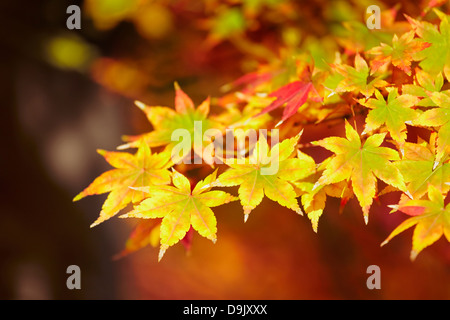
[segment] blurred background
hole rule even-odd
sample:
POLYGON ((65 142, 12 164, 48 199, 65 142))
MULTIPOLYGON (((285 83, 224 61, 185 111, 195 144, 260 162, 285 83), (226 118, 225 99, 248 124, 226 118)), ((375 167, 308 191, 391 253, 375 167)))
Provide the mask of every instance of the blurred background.
MULTIPOLYGON (((380 244, 405 217, 400 214, 387 215, 386 205, 395 202, 389 196, 374 204, 368 226, 364 225, 360 207, 353 200, 348 203, 342 214, 338 213, 339 201, 329 200, 316 235, 307 218, 298 216, 267 199, 256 209, 245 225, 239 202, 215 209, 218 222, 218 240, 217 244, 195 235, 189 252, 180 244, 170 248, 161 262, 157 262, 158 248, 147 247, 116 261, 111 258, 122 249, 136 221, 113 218, 92 229, 88 227, 97 217, 106 195, 89 197, 76 203, 71 199, 110 166, 96 152, 97 148, 113 150, 121 143, 121 136, 149 131, 149 125, 140 110, 132 105, 136 98, 151 105, 173 106, 173 82, 178 81, 185 92, 198 104, 208 96, 220 97, 222 86, 276 57, 280 46, 306 47, 324 56, 334 55, 335 47, 326 37, 342 34, 342 22, 356 20, 364 22, 365 9, 376 1, 369 1, 207 0, 95 0, 77 1, 55 0, 2 0, 0 4, 0 128, 2 140, 0 165, 0 299, 450 299, 450 249, 444 238, 422 252, 414 263, 409 260, 412 230, 406 232, 381 249, 380 244), (66 8, 73 4, 80 6, 82 14, 81 30, 68 30, 66 8), (81 290, 68 290, 66 268, 73 263, 81 268, 81 290), (381 269, 381 290, 368 290, 366 268, 377 264, 381 269)), ((422 3, 399 0, 401 13, 419 16, 422 3)), ((317 139, 323 133, 311 128, 302 138, 305 142, 317 139)), ((398 2, 387 1, 377 3, 383 8, 390 8, 398 2)))

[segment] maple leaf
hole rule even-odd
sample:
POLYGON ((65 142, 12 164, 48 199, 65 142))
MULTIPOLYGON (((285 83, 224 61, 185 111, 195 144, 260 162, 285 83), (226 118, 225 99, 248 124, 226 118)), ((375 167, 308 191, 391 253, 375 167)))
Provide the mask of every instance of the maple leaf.
POLYGON ((436 165, 442 158, 446 152, 446 148, 450 145, 450 90, 439 92, 433 92, 429 95, 431 99, 435 104, 439 106, 438 108, 434 108, 427 110, 420 115, 413 123, 414 125, 430 127, 439 127, 438 131, 437 146, 437 152, 435 161, 436 165))
POLYGON ((278 123, 276 127, 285 121, 297 112, 298 110, 308 99, 310 92, 314 92, 315 94, 314 101, 322 101, 318 94, 312 83, 313 82, 294 81, 274 91, 267 96, 272 97, 276 97, 276 100, 266 107, 254 117, 256 117, 274 110, 280 107, 285 104, 287 105, 283 111, 282 119, 278 123))
POLYGON ((244 95, 239 93, 235 93, 245 104, 242 110, 237 105, 230 105, 221 113, 217 115, 211 116, 211 119, 221 123, 228 123, 228 129, 234 129, 239 128, 244 130, 247 129, 253 129, 257 130, 265 127, 267 123, 271 120, 271 117, 267 114, 257 117, 255 116, 259 111, 263 107, 270 103, 271 99, 266 96, 248 95, 244 95))
POLYGON ((328 164, 326 168, 314 187, 315 189, 321 186, 339 182, 345 180, 350 180, 352 185, 353 191, 363 210, 365 222, 368 223, 368 213, 376 193, 376 177, 389 184, 403 191, 407 191, 401 173, 390 160, 400 160, 398 153, 394 150, 386 147, 379 147, 384 140, 386 133, 375 134, 367 138, 364 144, 362 144, 360 137, 356 130, 346 121, 345 124, 346 138, 336 137, 330 137, 312 143, 323 147, 335 153, 332 159, 328 164))
POLYGON ((429 144, 425 142, 419 143, 410 143, 408 142, 404 144, 404 156, 402 160, 395 163, 404 177, 404 180, 407 184, 407 188, 413 198, 421 198, 427 191, 427 186, 431 185, 442 193, 447 193, 450 189, 450 188, 446 183, 450 183, 450 169, 449 156, 448 154, 436 164, 435 160, 436 158, 434 144, 435 134, 432 134, 430 139, 431 143, 429 144))
POLYGON ((409 75, 411 74, 411 62, 419 60, 416 56, 416 53, 430 46, 432 44, 414 39, 415 33, 413 30, 404 34, 399 38, 395 34, 392 40, 392 46, 383 43, 379 46, 373 48, 366 52, 367 54, 376 56, 371 62, 371 69, 373 73, 385 65, 391 62, 395 66, 402 70, 409 75))
POLYGON ((173 186, 157 186, 138 188, 138 190, 147 193, 147 197, 130 212, 119 217, 124 218, 128 218, 132 217, 149 219, 158 218, 162 218, 160 229, 160 250, 158 259, 161 260, 167 248, 177 243, 185 237, 191 227, 204 237, 215 242, 216 240, 217 224, 215 216, 211 208, 236 200, 237 198, 223 191, 210 191, 212 182, 216 179, 217 170, 196 184, 195 188, 191 191, 191 185, 188 179, 183 175, 175 170, 173 170, 172 177, 173 186))
POLYGON ((293 210, 300 214, 302 213, 297 201, 295 191, 290 182, 309 176, 315 172, 315 162, 311 157, 298 151, 297 158, 290 158, 295 152, 295 148, 300 138, 301 133, 291 139, 286 139, 272 147, 270 151, 266 138, 261 134, 251 154, 244 163, 235 163, 234 159, 224 161, 230 168, 219 176, 215 185, 228 187, 240 185, 238 191, 241 204, 244 210, 244 221, 246 221, 250 212, 260 204, 265 194, 270 199, 277 202, 281 205, 293 210), (278 170, 271 170, 274 168, 278 170))
POLYGON ((319 219, 324 212, 327 196, 342 198, 340 211, 342 207, 354 194, 346 181, 341 181, 337 183, 327 185, 314 188, 316 182, 320 177, 331 159, 332 158, 328 158, 317 167, 315 174, 312 175, 302 180, 293 182, 298 196, 301 196, 301 200, 304 210, 311 222, 313 231, 317 233, 319 219))
POLYGON ((162 185, 170 183, 170 172, 167 170, 172 164, 170 160, 170 154, 166 152, 152 154, 150 148, 144 143, 140 143, 137 151, 134 155, 126 152, 114 152, 102 150, 97 150, 115 169, 107 171, 98 177, 86 188, 72 200, 77 201, 89 195, 100 194, 110 192, 103 205, 99 218, 90 226, 93 227, 112 217, 127 206, 131 202, 136 203, 140 201, 144 198, 144 193, 130 188, 131 187, 141 187, 151 185, 162 185))
POLYGON ((390 91, 386 101, 382 95, 377 89, 375 92, 376 99, 371 98, 366 101, 362 99, 358 100, 359 103, 371 109, 366 117, 364 133, 369 133, 379 128, 384 124, 389 131, 392 138, 402 146, 406 139, 406 127, 405 123, 409 122, 410 123, 418 117, 418 112, 411 108, 417 104, 419 100, 418 98, 411 95, 398 95, 398 90, 395 88, 390 91))
MULTIPOLYGON (((116 260, 124 257, 147 246, 157 247, 160 241, 160 231, 161 219, 139 219, 139 222, 132 231, 125 244, 125 248, 120 252, 113 257, 114 260, 116 260)), ((192 242, 193 234, 193 230, 192 225, 189 230, 186 234, 181 240, 181 242, 185 248, 188 253, 190 249, 192 242)))
POLYGON ((250 94, 254 93, 256 88, 260 85, 269 81, 274 77, 275 73, 271 72, 252 72, 246 74, 242 76, 230 83, 222 86, 221 91, 229 91, 236 88, 241 87, 240 91, 244 94, 250 94))
POLYGON ((413 29, 423 42, 431 43, 432 45, 417 53, 417 60, 422 60, 419 64, 421 68, 433 75, 437 75, 439 72, 443 72, 448 81, 450 81, 450 33, 449 16, 436 9, 432 9, 439 17, 441 21, 438 29, 435 25, 425 21, 419 21, 407 16, 406 17, 412 26, 413 29))
POLYGON ((114 259, 119 259, 131 253, 150 245, 153 247, 157 247, 159 240, 159 233, 160 221, 154 220, 148 220, 144 219, 138 223, 131 233, 129 237, 126 242, 125 247, 121 252, 114 256, 114 259))
POLYGON ((438 189, 431 185, 428 185, 428 200, 410 200, 398 205, 390 206, 395 210, 400 211, 412 216, 400 224, 387 238, 381 245, 387 244, 392 238, 415 225, 412 242, 411 260, 414 260, 421 251, 435 242, 440 239, 443 234, 450 243, 450 204, 445 206, 444 201, 444 197, 438 189))
MULTIPOLYGON (((364 51, 377 46, 381 43, 387 43, 392 40, 393 35, 396 33, 403 33, 410 29, 407 22, 399 21, 396 17, 401 5, 399 2, 393 7, 385 9, 387 10, 382 10, 379 19, 382 25, 381 29, 375 31, 368 28, 367 23, 363 23, 358 17, 355 17, 350 19, 346 18, 346 21, 342 21, 342 27, 333 32, 337 36, 336 40, 344 50, 344 53, 348 55, 364 51)), ((373 14, 366 11, 366 19, 373 14)))
MULTIPOLYGON (((186 130, 189 134, 189 141, 182 141, 179 143, 189 143, 189 149, 193 149, 194 153, 202 158, 210 165, 213 161, 207 157, 204 157, 205 153, 203 151, 206 146, 212 142, 205 138, 213 138, 207 132, 208 129, 212 129, 223 130, 223 125, 215 121, 208 118, 210 107, 210 99, 208 98, 195 108, 193 101, 183 92, 177 83, 175 83, 175 110, 167 107, 154 106, 150 107, 141 102, 137 101, 135 103, 146 115, 154 130, 148 133, 136 136, 124 136, 123 139, 129 142, 119 147, 119 149, 125 149, 130 147, 134 147, 143 141, 151 147, 166 146, 166 151, 172 151, 173 147, 178 144, 179 137, 173 138, 173 133, 180 129, 186 130)), ((179 159, 180 161, 185 159, 179 159)))
POLYGON ((366 61, 357 53, 355 56, 354 67, 345 64, 337 63, 331 64, 331 67, 342 77, 334 90, 336 92, 361 92, 364 96, 369 97, 373 94, 376 88, 384 87, 388 85, 387 81, 382 80, 383 75, 376 76, 372 75, 366 61))
POLYGON ((444 5, 449 0, 429 0, 426 6, 423 10, 421 16, 425 16, 429 11, 431 9, 435 7, 438 7, 444 5))
POLYGON ((426 107, 437 106, 432 100, 429 96, 429 93, 434 92, 440 92, 443 86, 444 80, 443 76, 441 71, 437 76, 433 76, 419 68, 415 68, 415 84, 406 84, 402 86, 402 93, 412 95, 422 99, 416 105, 419 106, 426 107))

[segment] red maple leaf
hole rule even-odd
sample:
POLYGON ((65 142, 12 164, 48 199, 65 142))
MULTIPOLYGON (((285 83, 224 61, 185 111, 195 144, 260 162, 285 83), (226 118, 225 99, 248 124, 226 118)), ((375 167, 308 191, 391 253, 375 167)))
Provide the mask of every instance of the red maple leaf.
POLYGON ((294 81, 276 90, 269 94, 269 97, 274 97, 278 98, 274 101, 254 117, 256 117, 274 110, 280 107, 286 103, 286 106, 283 112, 282 119, 276 126, 278 126, 297 112, 297 111, 308 99, 310 92, 314 92, 316 96, 310 100, 319 101, 323 100, 319 96, 316 90, 311 82, 294 81))

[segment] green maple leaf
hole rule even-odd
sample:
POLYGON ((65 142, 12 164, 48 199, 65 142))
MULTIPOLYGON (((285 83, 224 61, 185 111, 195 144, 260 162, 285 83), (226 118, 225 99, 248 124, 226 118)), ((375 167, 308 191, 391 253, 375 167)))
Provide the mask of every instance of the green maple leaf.
POLYGON ((433 75, 437 75, 438 73, 443 71, 446 78, 450 81, 450 33, 449 16, 436 9, 432 10, 438 15, 441 21, 438 30, 437 26, 425 21, 418 21, 407 16, 407 18, 416 33, 422 41, 432 44, 429 47, 417 53, 417 59, 422 60, 419 65, 423 69, 433 75))
POLYGON ((411 95, 398 95, 398 90, 395 88, 390 91, 386 101, 382 95, 377 89, 375 92, 376 99, 371 98, 366 101, 360 99, 359 103, 371 109, 367 115, 365 127, 364 131, 368 133, 379 128, 383 125, 388 129, 392 138, 401 145, 403 144, 406 139, 406 127, 405 123, 410 123, 418 117, 418 112, 411 108, 411 107, 415 106, 419 100, 418 98, 411 95))
POLYGON ((415 84, 406 84, 402 86, 402 93, 415 96, 422 99, 416 105, 419 106, 426 107, 437 106, 432 100, 429 96, 429 92, 438 92, 442 89, 444 82, 442 72, 438 73, 437 76, 433 76, 419 68, 415 68, 415 84))
POLYGON ((297 158, 290 157, 295 154, 295 148, 300 138, 301 133, 291 139, 286 139, 272 147, 270 150, 266 139, 262 134, 259 138, 251 155, 245 159, 245 163, 240 164, 233 160, 226 160, 225 162, 230 168, 219 176, 215 185, 228 187, 239 185, 239 198, 244 210, 244 219, 247 220, 249 214, 254 208, 260 204, 265 194, 270 199, 300 214, 302 213, 297 201, 295 190, 290 182, 298 180, 308 176, 315 172, 315 163, 312 158, 298 151, 297 158), (271 172, 272 168, 277 168, 276 172, 271 172))
MULTIPOLYGON (((222 124, 218 122, 208 118, 210 107, 210 98, 206 98, 196 109, 193 102, 181 89, 176 82, 175 85, 176 92, 175 101, 175 110, 167 107, 162 107, 158 106, 150 107, 137 100, 136 104, 146 115, 153 128, 152 132, 136 136, 124 136, 123 139, 129 142, 119 147, 119 149, 123 149, 136 146, 142 141, 146 143, 151 147, 166 146, 166 151, 173 151, 174 147, 178 145, 189 150, 193 149, 194 153, 210 165, 213 161, 209 158, 205 156, 204 150, 211 141, 212 135, 207 134, 209 129, 215 129, 221 131, 224 129, 222 124), (174 132, 182 132, 178 129, 186 130, 189 134, 188 140, 179 142, 180 137, 173 137, 174 132)), ((171 154, 175 163, 184 160, 183 158, 178 159, 178 154, 171 154)))
POLYGON ((315 183, 320 177, 331 159, 332 158, 328 158, 317 167, 315 174, 312 175, 302 180, 293 182, 298 196, 301 196, 301 200, 304 210, 311 222, 313 231, 317 233, 319 219, 322 215, 325 207, 327 196, 342 198, 341 204, 345 203, 353 194, 346 181, 340 181, 340 182, 319 187, 315 187, 315 183))
POLYGON ((388 237, 381 245, 385 245, 395 236, 409 228, 415 226, 412 243, 411 260, 414 260, 421 251, 438 240, 444 235, 450 243, 450 204, 445 206, 444 201, 444 197, 438 189, 431 185, 428 185, 428 200, 410 200, 398 205, 391 206, 394 210, 398 210, 413 216, 400 224, 388 237))
POLYGON ((147 194, 146 198, 130 212, 120 217, 123 218, 129 218, 131 217, 149 219, 158 218, 163 218, 160 227, 160 244, 159 261, 162 258, 167 248, 179 242, 186 234, 189 230, 191 226, 202 236, 215 242, 217 238, 217 222, 214 213, 210 208, 218 206, 236 200, 236 197, 222 191, 210 191, 212 182, 216 179, 217 170, 200 182, 191 191, 191 185, 188 179, 183 175, 175 170, 173 170, 172 178, 173 186, 158 186, 138 188, 138 190, 147 194))
POLYGON ((404 156, 402 160, 395 163, 395 164, 402 174, 407 185, 408 190, 414 199, 421 198, 427 191, 427 186, 431 185, 442 193, 447 193, 450 189, 448 184, 450 181, 450 169, 449 156, 447 153, 440 161, 436 163, 436 157, 434 145, 434 138, 431 138, 432 143, 429 144, 425 142, 421 143, 410 143, 408 142, 404 144, 404 156))
POLYGON ((436 161, 435 159, 436 164, 439 163, 444 156, 445 153, 449 153, 447 149, 450 144, 450 90, 439 92, 433 92, 429 95, 431 99, 438 107, 427 110, 420 115, 412 124, 419 126, 433 127, 438 128, 437 148, 436 161))
POLYGON ((333 157, 326 167, 322 175, 317 182, 314 189, 322 186, 331 184, 346 180, 350 180, 355 195, 362 207, 365 221, 367 224, 369 210, 376 193, 376 177, 390 185, 395 187, 403 191, 407 191, 401 174, 391 161, 394 160, 400 160, 398 152, 389 148, 380 146, 384 139, 387 133, 375 134, 367 138, 364 144, 362 144, 360 137, 356 130, 346 121, 345 124, 346 138, 336 137, 330 137, 312 143, 323 147, 335 153, 333 157))
POLYGON ((150 185, 162 185, 170 183, 170 172, 167 170, 172 164, 170 160, 170 154, 166 152, 156 154, 152 154, 150 148, 144 143, 140 143, 139 148, 134 155, 126 152, 110 152, 103 150, 97 150, 115 169, 107 171, 98 177, 85 189, 72 200, 77 201, 89 195, 100 194, 110 192, 102 207, 99 218, 90 226, 92 227, 112 217, 127 206, 130 202, 137 203, 143 199, 145 195, 141 192, 130 188, 144 187, 150 185))
POLYGON ((376 88, 385 87, 388 83, 382 79, 383 75, 379 75, 375 76, 371 73, 366 61, 357 53, 355 57, 354 67, 344 64, 337 63, 330 66, 342 77, 334 90, 336 92, 361 92, 364 96, 369 97, 374 93, 376 88))

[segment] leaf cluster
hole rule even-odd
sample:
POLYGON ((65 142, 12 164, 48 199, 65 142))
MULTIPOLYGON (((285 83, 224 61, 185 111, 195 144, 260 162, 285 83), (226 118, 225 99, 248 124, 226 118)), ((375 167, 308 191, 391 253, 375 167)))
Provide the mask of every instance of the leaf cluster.
POLYGON ((390 191, 400 194, 398 203, 389 205, 395 211, 400 211, 410 216, 389 235, 383 245, 407 228, 415 226, 411 259, 415 258, 422 250, 444 236, 450 241, 450 210, 446 200, 450 185, 450 16, 434 8, 425 17, 433 16, 430 20, 405 17, 406 21, 398 21, 395 9, 383 13, 391 16, 389 25, 381 31, 371 33, 371 41, 359 41, 356 52, 347 41, 336 39, 337 52, 333 61, 325 61, 304 48, 291 48, 281 51, 278 58, 259 65, 254 71, 227 85, 222 97, 207 98, 196 107, 188 95, 175 83, 175 108, 148 105, 136 102, 151 124, 151 132, 135 136, 125 136, 121 151, 98 151, 114 168, 100 176, 73 200, 78 200, 86 196, 110 192, 94 225, 98 224, 133 206, 122 218, 137 218, 141 221, 127 244, 126 254, 154 242, 155 236, 159 236, 161 258, 169 247, 181 241, 190 242, 192 230, 215 242, 217 238, 217 220, 212 208, 239 200, 245 220, 267 198, 299 214, 306 213, 315 232, 329 197, 341 198, 343 204, 353 197, 359 203, 365 222, 369 222, 369 213, 374 200, 390 191), (190 133, 189 158, 201 160, 191 165, 175 163, 171 157, 176 146, 171 135, 178 128, 190 133), (207 149, 218 137, 204 133, 210 129, 217 129, 224 139, 233 128, 233 141, 244 141, 242 148, 223 149, 225 156, 204 157, 207 149), (326 129, 335 126, 345 130, 342 134, 304 143, 299 140, 303 133, 318 125, 326 129), (310 148, 327 150, 331 154, 320 162, 307 152, 310 148), (246 133, 255 129, 266 130, 267 134, 260 133, 255 143, 245 143, 246 133), (236 187, 236 195, 215 188, 236 187), (134 155, 122 150, 136 148, 134 155), (209 112, 212 103, 218 112, 209 112), (274 167, 275 171, 267 175, 267 170, 274 167), (196 124, 201 123, 201 132, 196 124))

